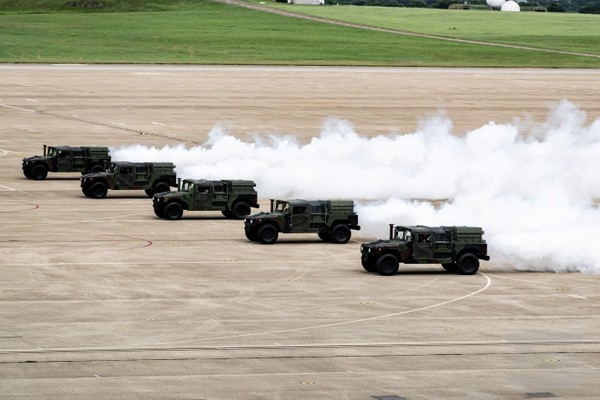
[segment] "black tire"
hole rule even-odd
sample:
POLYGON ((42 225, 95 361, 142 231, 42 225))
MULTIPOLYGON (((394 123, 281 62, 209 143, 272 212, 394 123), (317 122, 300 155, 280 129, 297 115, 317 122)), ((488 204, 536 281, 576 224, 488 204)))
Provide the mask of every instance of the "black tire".
POLYGON ((232 215, 231 210, 227 209, 221 211, 223 215, 227 218, 232 218, 232 215))
POLYGON ((249 230, 245 230, 245 235, 247 239, 251 241, 255 241, 257 240, 256 235, 255 233, 249 230))
POLYGON ((361 264, 364 269, 369 272, 373 272, 377 271, 377 268, 374 263, 373 260, 369 260, 361 259, 361 264))
POLYGON ((263 244, 271 244, 275 243, 278 237, 278 231, 272 224, 267 224, 262 226, 257 230, 256 234, 256 238, 263 244))
POLYGON ((393 275, 398 272, 399 266, 399 260, 395 255, 388 253, 389 254, 384 254, 379 257, 375 262, 375 266, 379 274, 386 276, 393 275))
POLYGON ((82 187, 82 193, 87 197, 92 197, 89 190, 89 185, 86 185, 82 187))
POLYGON ((171 202, 166 205, 163 210, 164 218, 166 218, 170 220, 176 220, 181 219, 181 218, 183 214, 183 208, 180 203, 176 202, 171 202))
POLYGON ((457 272, 462 275, 472 275, 478 272, 479 266, 479 260, 474 254, 470 253, 466 253, 459 257, 457 268, 457 272))
POLYGON ((43 165, 35 165, 31 170, 30 175, 31 173, 31 178, 35 180, 45 180, 48 174, 48 169, 43 165))
POLYGON ((164 211, 164 207, 161 205, 153 207, 155 215, 160 218, 165 218, 164 211))
POLYGON ((23 173, 25 177, 29 179, 33 179, 31 173, 31 168, 29 167, 27 167, 23 169, 23 173))
POLYGON ((331 236, 329 232, 327 231, 319 231, 318 234, 318 236, 321 240, 326 241, 326 242, 331 241, 331 236))
POLYGON ((170 187, 167 183, 163 182, 157 182, 153 187, 153 194, 156 194, 164 192, 168 192, 170 191, 170 187))
POLYGON ((457 265, 458 264, 453 262, 451 263, 443 263, 442 266, 446 271, 451 272, 456 272, 458 267, 457 265))
POLYGON ((152 198, 154 194, 154 191, 151 187, 150 189, 146 189, 144 190, 147 196, 151 198, 152 198))
POLYGON ((91 167, 89 170, 90 173, 95 173, 104 172, 104 167, 101 165, 97 164, 92 166, 91 167))
POLYGON ((89 196, 96 199, 100 199, 106 197, 108 190, 108 188, 106 184, 102 182, 96 182, 90 186, 88 190, 89 196))
POLYGON ((231 212, 231 217, 235 219, 243 219, 250 214, 250 208, 249 204, 243 201, 239 201, 235 203, 234 203, 231 209, 230 214, 231 212))
POLYGON ((330 234, 332 243, 341 244, 347 243, 351 237, 351 230, 347 225, 342 223, 343 224, 338 224, 333 227, 330 234))

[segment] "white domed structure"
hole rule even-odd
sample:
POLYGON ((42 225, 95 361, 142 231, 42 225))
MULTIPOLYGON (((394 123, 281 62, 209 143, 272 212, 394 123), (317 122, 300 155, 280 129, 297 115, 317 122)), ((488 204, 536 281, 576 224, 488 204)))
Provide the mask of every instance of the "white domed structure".
POLYGON ((520 7, 515 1, 511 0, 504 2, 501 6, 501 11, 518 12, 520 11, 520 7))
POLYGON ((486 0, 486 4, 491 8, 496 9, 500 9, 503 4, 507 0, 486 0))

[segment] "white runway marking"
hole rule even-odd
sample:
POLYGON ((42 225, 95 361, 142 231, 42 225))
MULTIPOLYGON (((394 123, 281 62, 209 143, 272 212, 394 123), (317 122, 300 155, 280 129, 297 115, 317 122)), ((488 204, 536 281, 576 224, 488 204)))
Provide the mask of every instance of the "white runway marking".
POLYGON ((17 191, 17 189, 4 185, 0 184, 0 190, 13 191, 17 191))
MULTIPOLYGON (((487 289, 491 284, 491 280, 487 274, 481 274, 486 280, 484 286, 476 290, 465 295, 427 306, 415 308, 399 312, 377 316, 332 323, 313 325, 297 328, 275 330, 244 334, 232 335, 216 337, 165 342, 126 345, 120 346, 101 346, 89 347, 42 349, 0 350, 2 352, 7 352, 11 353, 18 352, 56 352, 61 351, 100 350, 107 349, 111 350, 120 349, 129 349, 141 347, 171 345, 193 343, 214 340, 220 340, 261 336, 274 334, 289 333, 317 329, 348 325, 391 318, 426 310, 439 307, 471 297, 480 293, 487 289)), ((241 348, 244 346, 231 346, 237 348, 241 348)), ((503 341, 498 342, 503 344, 503 341)))
POLYGON ((8 151, 3 149, 0 149, 0 157, 4 156, 8 154, 8 151))
POLYGON ((17 110, 22 111, 30 112, 34 113, 37 112, 33 110, 20 107, 6 105, 4 104, 0 104, 1 107, 3 107, 17 110))

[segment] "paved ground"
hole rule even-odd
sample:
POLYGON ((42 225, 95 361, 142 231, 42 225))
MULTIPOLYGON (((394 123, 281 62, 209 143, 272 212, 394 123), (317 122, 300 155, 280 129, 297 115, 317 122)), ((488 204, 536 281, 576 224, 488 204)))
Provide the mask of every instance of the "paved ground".
POLYGON ((53 176, 41 183, 24 179, 19 168, 22 157, 39 153, 43 144, 143 144, 161 146, 178 142, 203 143, 209 130, 219 121, 230 123, 236 135, 243 138, 258 132, 295 133, 304 141, 319 133, 322 120, 332 114, 350 119, 362 135, 413 131, 417 118, 444 107, 455 123, 457 135, 491 120, 506 122, 517 116, 543 120, 549 104, 567 97, 596 119, 599 115, 600 71, 290 68, 14 66, 0 66, 0 335, 0 399, 166 399, 519 399, 536 398, 595 399, 600 396, 599 277, 594 275, 519 272, 507 264, 489 261, 477 276, 453 276, 437 268, 410 268, 391 278, 363 272, 359 260, 360 232, 346 245, 326 244, 307 236, 282 237, 276 245, 264 246, 246 241, 240 221, 224 220, 219 214, 201 213, 173 222, 156 219, 144 195, 112 192, 106 200, 87 200, 80 192, 77 175, 53 176))

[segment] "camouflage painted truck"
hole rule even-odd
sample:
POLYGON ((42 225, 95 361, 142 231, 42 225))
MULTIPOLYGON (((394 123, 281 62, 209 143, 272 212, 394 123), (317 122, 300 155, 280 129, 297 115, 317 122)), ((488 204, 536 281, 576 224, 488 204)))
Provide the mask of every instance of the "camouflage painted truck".
POLYGON ((440 263, 445 270, 465 275, 475 274, 479 268, 479 260, 489 260, 486 242, 483 238, 484 231, 478 227, 454 226, 429 227, 425 226, 395 226, 390 224, 389 240, 379 240, 361 245, 361 262, 364 269, 370 272, 378 272, 382 275, 393 275, 399 270, 399 263, 410 264, 429 264, 440 263))
POLYGON ((251 207, 258 208, 256 186, 255 182, 250 180, 199 180, 187 179, 180 182, 178 191, 153 195, 153 202, 154 212, 158 217, 173 220, 181 219, 184 210, 195 211, 221 211, 225 217, 235 219, 242 219, 250 214, 251 207))
POLYGON ((144 190, 147 196, 151 197, 156 193, 166 192, 170 191, 170 187, 177 187, 177 181, 175 169, 175 164, 168 162, 112 162, 106 172, 97 172, 83 175, 81 178, 81 185, 82 191, 85 196, 98 199, 106 197, 108 190, 144 190))
POLYGON ((79 172, 83 173, 100 172, 105 170, 111 160, 108 147, 82 147, 60 146, 49 146, 43 145, 43 156, 38 155, 22 159, 22 166, 23 173, 28 179, 41 180, 45 180, 49 172, 79 172))
POLYGON ((317 233, 321 240, 341 244, 348 242, 351 237, 351 230, 360 230, 358 223, 358 216, 354 209, 354 202, 350 200, 318 200, 314 201, 298 200, 272 200, 270 213, 263 212, 249 216, 245 220, 245 234, 248 239, 266 244, 272 244, 277 241, 279 233, 317 233))

